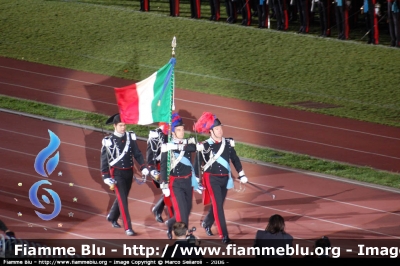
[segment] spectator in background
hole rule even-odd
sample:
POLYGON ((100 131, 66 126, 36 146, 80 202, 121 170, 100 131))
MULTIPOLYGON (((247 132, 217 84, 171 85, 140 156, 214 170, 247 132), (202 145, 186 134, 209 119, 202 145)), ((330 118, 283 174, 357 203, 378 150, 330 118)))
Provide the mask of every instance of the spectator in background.
POLYGON ((169 246, 165 252, 164 258, 172 258, 172 255, 175 249, 175 246, 178 246, 174 255, 173 258, 203 258, 202 254, 197 255, 193 250, 191 255, 183 254, 182 255, 182 250, 181 248, 185 249, 186 248, 196 248, 195 242, 194 244, 193 241, 189 241, 188 236, 188 229, 185 223, 183 222, 177 222, 173 224, 172 229, 173 227, 174 238, 176 239, 175 243, 171 246, 169 246))
POLYGON ((264 247, 273 247, 275 250, 274 254, 273 252, 268 254, 266 249, 264 255, 261 254, 256 256, 256 258, 290 258, 291 256, 286 254, 282 256, 276 254, 276 250, 277 248, 282 247, 286 250, 286 246, 293 247, 293 237, 289 234, 285 232, 285 225, 284 218, 278 214, 274 214, 269 218, 269 222, 265 230, 257 230, 254 243, 254 247, 259 247, 260 249, 264 247))

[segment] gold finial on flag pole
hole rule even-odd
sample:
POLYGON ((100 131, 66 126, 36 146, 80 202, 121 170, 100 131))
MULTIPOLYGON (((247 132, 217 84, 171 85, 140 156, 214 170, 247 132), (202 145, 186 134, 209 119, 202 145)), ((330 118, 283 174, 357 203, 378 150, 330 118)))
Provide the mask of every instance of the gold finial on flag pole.
POLYGON ((176 42, 176 38, 174 35, 172 42, 171 47, 172 45, 172 57, 175 57, 175 52, 176 42))

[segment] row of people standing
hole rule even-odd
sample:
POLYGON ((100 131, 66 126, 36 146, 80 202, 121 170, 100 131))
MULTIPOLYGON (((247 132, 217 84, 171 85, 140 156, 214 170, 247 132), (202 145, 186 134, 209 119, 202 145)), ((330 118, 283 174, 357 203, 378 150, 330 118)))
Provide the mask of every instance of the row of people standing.
MULTIPOLYGON (((343 40, 349 39, 350 29, 353 21, 357 20, 360 12, 363 13, 369 44, 379 44, 379 21, 386 16, 388 25, 391 42, 391 46, 400 47, 400 0, 387 0, 387 9, 385 15, 380 9, 383 0, 272 0, 224 0, 225 4, 227 19, 227 23, 237 23, 239 13, 242 18, 241 24, 249 27, 252 23, 252 17, 257 13, 259 28, 270 28, 270 17, 276 18, 277 30, 287 30, 291 19, 298 17, 300 23, 300 27, 298 33, 305 34, 309 32, 310 26, 310 22, 313 18, 316 9, 319 16, 321 33, 320 37, 327 37, 331 36, 331 29, 336 27, 338 34, 337 38, 343 40)), ((210 20, 215 21, 219 21, 221 16, 221 4, 220 0, 209 0, 211 13, 210 20)), ((190 0, 191 18, 198 19, 201 17, 201 0, 190 0)), ((170 15, 175 17, 179 15, 179 0, 170 0, 170 15)), ((141 6, 140 10, 146 12, 150 11, 150 0, 141 0, 141 6)))
POLYGON ((201 226, 206 230, 207 235, 212 236, 211 226, 215 223, 223 243, 231 242, 227 228, 223 206, 228 190, 234 187, 230 166, 231 161, 238 173, 240 182, 247 183, 247 178, 244 172, 239 158, 236 153, 233 139, 223 137, 223 131, 221 121, 213 114, 205 111, 195 124, 194 129, 197 133, 208 133, 211 137, 203 142, 197 142, 193 137, 184 139, 184 126, 182 118, 177 113, 173 113, 171 119, 171 139, 168 138, 169 130, 169 125, 161 122, 157 129, 150 131, 147 146, 147 166, 137 144, 134 132, 127 132, 125 123, 121 121, 119 114, 115 114, 108 119, 106 124, 113 124, 114 132, 102 140, 101 157, 101 170, 104 183, 115 188, 116 199, 106 219, 116 228, 122 228, 117 222, 121 215, 124 228, 127 235, 137 234, 132 230, 127 198, 132 184, 134 159, 135 159, 143 176, 152 175, 154 184, 162 190, 162 196, 158 200, 153 212, 158 222, 163 222, 162 215, 165 206, 168 206, 169 219, 165 222, 167 227, 167 238, 172 239, 172 226, 177 222, 182 222, 189 226, 189 218, 192 207, 193 191, 197 191, 203 195, 203 201, 204 205, 212 204, 201 226), (192 164, 192 156, 196 152, 195 165, 192 164))

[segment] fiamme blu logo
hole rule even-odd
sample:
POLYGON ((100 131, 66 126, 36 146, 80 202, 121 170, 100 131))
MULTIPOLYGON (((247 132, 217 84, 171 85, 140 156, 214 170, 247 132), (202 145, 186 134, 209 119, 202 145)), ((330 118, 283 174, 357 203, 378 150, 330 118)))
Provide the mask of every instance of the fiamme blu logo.
MULTIPOLYGON (((59 162, 59 153, 57 150, 60 145, 60 140, 57 135, 52 132, 53 131, 48 130, 50 137, 50 141, 48 146, 39 152, 35 160, 34 167, 37 173, 44 177, 49 177, 53 173, 57 166, 59 162), (53 157, 49 158, 56 150, 57 152, 53 157)), ((51 189, 42 188, 50 194, 54 203, 54 210, 49 214, 44 214, 38 211, 35 211, 38 216, 43 220, 47 221, 52 219, 56 217, 60 213, 62 204, 59 196, 56 192, 51 189)), ((48 180, 40 180, 31 186, 29 193, 29 198, 32 204, 36 207, 41 209, 45 209, 45 208, 38 198, 38 192, 41 185, 45 184, 52 185, 48 180)), ((51 203, 50 199, 46 195, 42 195, 41 197, 43 201, 47 204, 51 203)))

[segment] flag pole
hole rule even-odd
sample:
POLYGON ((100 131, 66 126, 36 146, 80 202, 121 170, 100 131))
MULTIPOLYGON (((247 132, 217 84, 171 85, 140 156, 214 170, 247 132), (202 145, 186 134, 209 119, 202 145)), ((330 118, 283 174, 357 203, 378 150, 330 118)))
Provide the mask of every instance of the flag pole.
MULTIPOLYGON (((172 80, 172 90, 171 105, 169 114, 169 118, 168 137, 168 142, 171 142, 172 138, 171 124, 172 124, 171 118, 172 116, 172 110, 175 110, 174 100, 175 84, 175 80, 174 73, 173 71, 172 80)), ((169 183, 170 164, 171 159, 172 151, 168 151, 167 162, 167 179, 169 183)), ((172 58, 176 58, 175 57, 176 37, 174 36, 171 44, 172 48, 172 58)))

